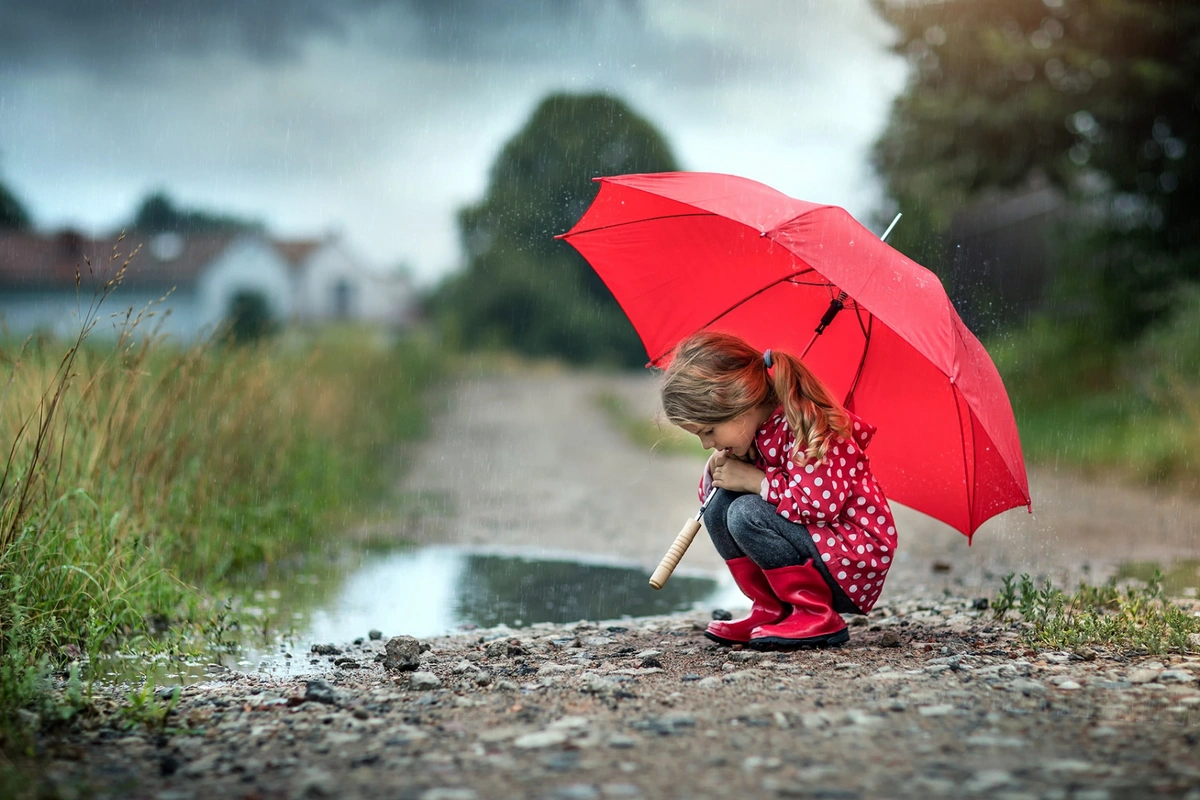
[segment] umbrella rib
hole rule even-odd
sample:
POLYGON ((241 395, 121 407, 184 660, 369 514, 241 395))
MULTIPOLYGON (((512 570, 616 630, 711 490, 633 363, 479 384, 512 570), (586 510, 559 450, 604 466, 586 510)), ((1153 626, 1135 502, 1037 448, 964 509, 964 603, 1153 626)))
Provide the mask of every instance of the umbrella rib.
MULTIPOLYGON (((864 368, 867 352, 871 343, 871 332, 873 328, 874 315, 869 317, 866 328, 863 331, 865 340, 861 355, 859 364, 849 390, 843 403, 843 407, 848 406, 851 401, 864 368)), ((862 323, 860 318, 860 328, 862 323)))
MULTIPOLYGON (((695 330, 704 330, 732 311, 778 284, 789 282, 791 278, 797 275, 815 271, 811 266, 807 270, 787 275, 765 285, 728 307, 706 323, 695 330)), ((652 358, 650 363, 656 363, 671 351, 669 350, 652 358)))
POLYGON ((609 230, 629 225, 672 219, 692 217, 705 217, 718 216, 710 212, 695 212, 666 215, 655 217, 645 217, 582 230, 568 232, 560 235, 556 238, 566 239, 593 232, 609 230))

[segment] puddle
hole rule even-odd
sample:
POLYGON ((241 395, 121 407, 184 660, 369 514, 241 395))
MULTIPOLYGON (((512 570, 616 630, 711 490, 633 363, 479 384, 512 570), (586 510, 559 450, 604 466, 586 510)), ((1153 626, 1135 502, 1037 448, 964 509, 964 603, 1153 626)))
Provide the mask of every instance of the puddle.
POLYGON ((649 588, 647 570, 597 560, 592 562, 508 552, 433 547, 357 554, 349 560, 328 562, 282 576, 266 576, 238 597, 241 610, 263 623, 257 631, 231 631, 226 640, 239 645, 234 653, 213 653, 200 662, 163 661, 148 665, 140 659, 110 658, 98 667, 98 677, 115 681, 137 679, 149 672, 158 684, 195 682, 209 677, 208 664, 216 663, 236 671, 300 675, 316 668, 309 663, 312 644, 346 644, 377 629, 386 637, 403 634, 424 638, 475 627, 484 628, 504 624, 517 629, 541 622, 599 621, 668 613, 696 608, 741 607, 747 601, 729 581, 676 573, 660 592, 649 588))

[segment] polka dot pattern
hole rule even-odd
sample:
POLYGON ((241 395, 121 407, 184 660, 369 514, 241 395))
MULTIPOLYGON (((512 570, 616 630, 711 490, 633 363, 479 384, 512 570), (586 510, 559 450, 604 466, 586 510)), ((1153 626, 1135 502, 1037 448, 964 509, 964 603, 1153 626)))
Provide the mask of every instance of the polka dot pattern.
POLYGON ((842 566, 833 573, 834 579, 862 611, 868 612, 878 600, 897 540, 892 512, 872 472, 865 451, 876 429, 850 412, 854 435, 849 439, 836 437, 823 463, 811 463, 803 459, 803 442, 797 452, 796 442, 780 408, 756 431, 755 444, 759 456, 755 465, 767 475, 765 496, 786 519, 809 526, 813 541, 825 562, 842 566))

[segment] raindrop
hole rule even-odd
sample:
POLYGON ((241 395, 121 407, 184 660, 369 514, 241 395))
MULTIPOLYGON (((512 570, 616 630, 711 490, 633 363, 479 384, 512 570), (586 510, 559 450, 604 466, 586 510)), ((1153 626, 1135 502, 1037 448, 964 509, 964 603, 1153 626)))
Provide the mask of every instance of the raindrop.
POLYGON ((1152 129, 1152 134, 1155 142, 1161 143, 1171 137, 1171 129, 1169 124, 1164 118, 1157 118, 1152 129))
POLYGON ((1049 33, 1044 30, 1039 29, 1030 35, 1030 42, 1036 49, 1048 49, 1052 43, 1052 39, 1049 33))
POLYGON ((1090 150, 1086 144, 1078 144, 1069 149, 1069 156, 1072 162, 1078 166, 1082 166, 1086 164, 1090 157, 1090 150))
POLYGON ((1159 186, 1163 192, 1168 194, 1174 192, 1178 187, 1178 179, 1174 172, 1166 171, 1159 175, 1159 186))
POLYGON ((1162 143, 1162 147, 1166 157, 1172 160, 1180 160, 1186 153, 1187 148, 1185 141, 1176 137, 1171 137, 1162 143))
POLYGON ((1047 61, 1044 68, 1047 77, 1056 82, 1062 79, 1065 74, 1065 68, 1063 62, 1055 57, 1047 61))
POLYGON ((1108 77, 1111 73, 1111 67, 1108 61, 1102 58, 1100 58, 1093 61, 1090 66, 1091 72, 1098 78, 1103 78, 1108 77))
POLYGON ((947 35, 942 27, 936 25, 926 29, 924 36, 925 40, 931 45, 935 46, 940 46, 946 43, 947 39, 947 35))

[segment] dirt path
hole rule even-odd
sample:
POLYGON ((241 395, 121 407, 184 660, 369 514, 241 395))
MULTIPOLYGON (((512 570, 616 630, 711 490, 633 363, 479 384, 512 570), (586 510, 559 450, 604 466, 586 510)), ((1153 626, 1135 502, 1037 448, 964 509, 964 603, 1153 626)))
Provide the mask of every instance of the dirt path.
MULTIPOLYGON (((451 510, 451 514, 427 518, 422 525, 404 532, 427 541, 451 541, 464 544, 532 547, 547 553, 564 551, 608 556, 652 568, 662 556, 682 522, 696 511, 695 488, 701 466, 691 457, 663 455, 633 444, 614 429, 595 401, 600 392, 617 392, 632 409, 652 419, 658 409, 656 379, 651 374, 611 376, 546 371, 472 377, 458 387, 433 437, 417 455, 403 489, 425 499, 425 506, 451 510)), ((962 534, 905 507, 896 509, 901 542, 886 592, 944 588, 987 594, 998 586, 997 575, 1027 572, 1074 584, 1079 579, 1101 580, 1122 562, 1200 558, 1200 501, 1150 490, 1085 482, 1043 467, 1030 472, 1034 511, 1011 510, 982 526, 970 547, 962 534)), ((721 572, 721 561, 702 533, 687 554, 681 568, 721 572)))
MULTIPOLYGON (((317 677, 267 678, 227 672, 186 688, 165 732, 120 731, 109 716, 43 740, 40 782, 46 796, 146 797, 158 800, 352 797, 411 800, 792 797, 833 798, 1005 798, 1009 800, 1116 800, 1151 796, 1200 800, 1200 656, 1138 657, 1093 651, 1034 653, 1019 642, 1017 624, 997 622, 974 602, 997 588, 996 574, 1012 571, 1076 576, 1088 562, 1095 574, 1129 558, 1197 557, 1197 504, 1118 487, 1092 486, 1041 470, 1032 474, 1037 513, 1010 512, 977 535, 975 545, 916 514, 901 513, 902 553, 876 611, 853 620, 851 643, 832 651, 777 655, 717 647, 702 637, 704 614, 482 630, 431 640, 349 641, 320 660, 317 677)), ((650 380, 540 372, 470 377, 447 398, 447 413, 412 464, 404 486, 438 513, 399 532, 421 539, 600 555, 652 567, 694 505, 697 460, 649 453, 615 434, 592 398, 606 388, 649 413, 655 404, 650 380)), ((689 570, 717 571, 721 562, 702 536, 684 559, 689 570)))

